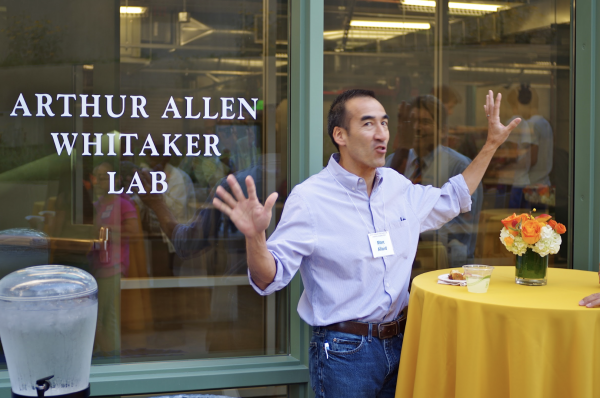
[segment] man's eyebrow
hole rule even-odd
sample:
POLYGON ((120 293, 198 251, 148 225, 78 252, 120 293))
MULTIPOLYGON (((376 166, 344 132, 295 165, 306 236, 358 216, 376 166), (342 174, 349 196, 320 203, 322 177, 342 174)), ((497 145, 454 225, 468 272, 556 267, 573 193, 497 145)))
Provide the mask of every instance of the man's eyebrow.
MULTIPOLYGON (((374 119, 377 117, 369 115, 364 115, 366 116, 361 117, 361 121, 369 120, 370 119, 374 119)), ((384 119, 385 119, 389 120, 389 116, 386 114, 381 117, 384 119)))

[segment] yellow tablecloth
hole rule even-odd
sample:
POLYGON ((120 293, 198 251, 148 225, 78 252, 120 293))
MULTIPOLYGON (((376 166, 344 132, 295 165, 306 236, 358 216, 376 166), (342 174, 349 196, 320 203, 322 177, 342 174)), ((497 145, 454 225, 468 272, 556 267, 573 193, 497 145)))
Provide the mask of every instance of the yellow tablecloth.
POLYGON ((396 397, 407 398, 443 398, 447 397, 468 398, 583 398, 600 397, 600 309, 588 309, 577 304, 586 295, 600 292, 597 273, 591 272, 549 268, 548 273, 548 286, 534 287, 516 285, 514 281, 515 267, 495 267, 488 292, 484 294, 469 293, 466 287, 462 287, 437 284, 437 277, 449 270, 439 270, 426 273, 415 278, 412 285, 408 319, 402 351, 396 397))

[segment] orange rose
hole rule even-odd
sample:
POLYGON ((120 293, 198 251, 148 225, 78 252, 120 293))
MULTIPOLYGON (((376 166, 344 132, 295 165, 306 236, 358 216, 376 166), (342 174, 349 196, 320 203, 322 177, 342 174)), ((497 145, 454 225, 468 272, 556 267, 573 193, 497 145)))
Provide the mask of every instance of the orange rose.
POLYGON ((555 228, 558 223, 554 220, 550 220, 549 219, 548 224, 551 228, 555 229, 555 228))
POLYGON ((517 235, 518 237, 519 231, 516 229, 509 229, 508 231, 511 235, 516 237, 517 235))
POLYGON ((558 234, 564 234, 566 232, 566 228, 562 223, 558 223, 554 229, 558 234))
POLYGON ((509 216, 501 221, 504 226, 505 227, 510 230, 511 226, 513 228, 515 228, 518 223, 520 220, 521 219, 515 215, 517 214, 513 213, 513 215, 509 216))
POLYGON ((536 217, 534 218, 538 221, 540 222, 547 223, 549 219, 550 220, 552 216, 551 216, 547 214, 543 214, 536 217))
POLYGON ((521 234, 524 242, 528 244, 533 244, 537 243, 540 239, 541 235, 541 229, 542 227, 538 221, 532 220, 524 221, 521 228, 521 234))
POLYGON ((526 213, 522 213, 522 214, 518 216, 520 220, 521 221, 523 222, 529 220, 533 218, 528 214, 526 213))
POLYGON ((504 241, 507 246, 512 246, 514 243, 514 239, 510 237, 506 237, 505 236, 504 241))

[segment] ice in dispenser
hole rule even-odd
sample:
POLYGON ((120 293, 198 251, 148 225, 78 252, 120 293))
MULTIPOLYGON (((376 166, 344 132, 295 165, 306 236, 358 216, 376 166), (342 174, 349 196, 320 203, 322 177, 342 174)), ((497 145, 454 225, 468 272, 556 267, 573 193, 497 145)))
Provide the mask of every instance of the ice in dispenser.
POLYGON ((58 265, 45 265, 25 268, 11 273, 0 280, 0 337, 5 354, 12 391, 14 398, 31 397, 57 397, 84 398, 89 396, 89 378, 98 307, 98 287, 94 278, 88 273, 78 268, 58 265))

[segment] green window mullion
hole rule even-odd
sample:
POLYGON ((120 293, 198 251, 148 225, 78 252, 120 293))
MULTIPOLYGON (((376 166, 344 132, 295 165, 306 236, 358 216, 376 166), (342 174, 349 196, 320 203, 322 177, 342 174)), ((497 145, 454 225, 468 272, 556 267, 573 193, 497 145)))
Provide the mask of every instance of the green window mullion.
MULTIPOLYGON (((305 366, 298 360, 290 356, 272 356, 245 358, 192 360, 163 362, 155 362, 93 366, 90 379, 92 396, 100 396, 144 394, 178 392, 272 385, 278 385, 304 383, 308 383, 308 372, 305 366)), ((0 376, 0 397, 10 397, 10 385, 8 372, 4 371, 0 376)))
POLYGON ((574 132, 571 136, 573 150, 570 174, 574 179, 574 187, 570 205, 573 212, 573 222, 572 227, 573 268, 585 270, 597 270, 600 256, 600 208, 598 204, 600 200, 600 183, 596 183, 600 173, 600 126, 595 116, 600 113, 600 85, 597 78, 600 53, 597 46, 600 41, 600 31, 596 27, 600 21, 600 9, 594 1, 577 1, 572 3, 572 20, 571 29, 575 37, 571 73, 574 73, 574 94, 572 100, 572 112, 571 116, 574 121, 574 132))

